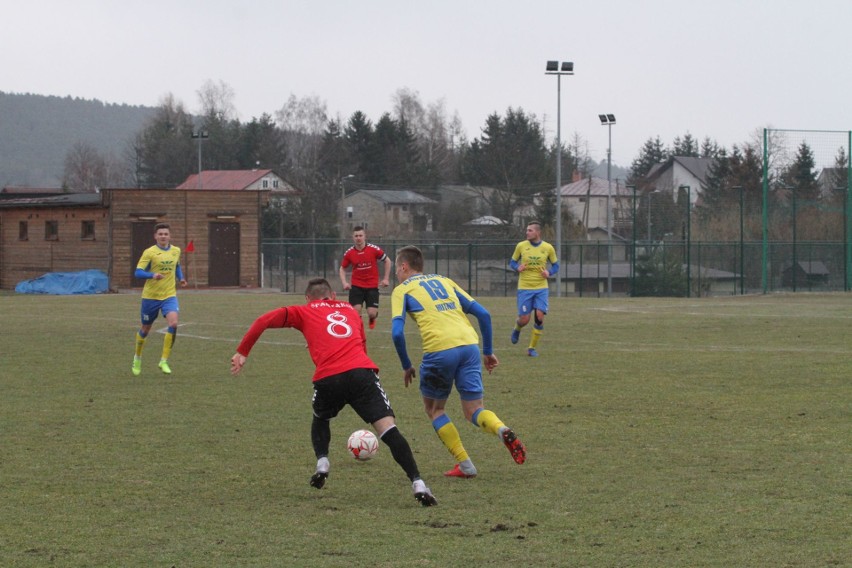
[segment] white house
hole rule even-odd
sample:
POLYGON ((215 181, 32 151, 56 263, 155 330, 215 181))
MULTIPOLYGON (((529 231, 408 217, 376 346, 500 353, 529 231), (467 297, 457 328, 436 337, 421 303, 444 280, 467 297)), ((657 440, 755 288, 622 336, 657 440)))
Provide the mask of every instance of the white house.
POLYGON ((622 180, 608 180, 595 177, 590 177, 562 186, 561 191, 562 208, 568 210, 574 218, 581 222, 587 231, 596 228, 604 229, 608 226, 615 232, 630 227, 630 215, 633 195, 632 191, 627 189, 622 180), (610 224, 607 223, 608 202, 611 209, 610 224))
POLYGON ((343 201, 345 225, 348 232, 355 226, 363 226, 374 236, 392 237, 405 236, 420 232, 428 232, 433 230, 433 211, 438 202, 413 191, 407 190, 368 190, 362 189, 346 195, 343 201))
POLYGON ((652 191, 667 193, 676 201, 678 194, 678 189, 683 186, 689 187, 690 204, 694 206, 705 186, 707 171, 715 158, 705 158, 674 156, 652 167, 646 177, 646 187, 653 188, 652 191))
POLYGON ((192 174, 176 189, 233 190, 269 190, 273 197, 277 196, 286 197, 298 195, 298 191, 289 184, 271 169, 253 169, 249 170, 204 170, 198 174, 192 174))

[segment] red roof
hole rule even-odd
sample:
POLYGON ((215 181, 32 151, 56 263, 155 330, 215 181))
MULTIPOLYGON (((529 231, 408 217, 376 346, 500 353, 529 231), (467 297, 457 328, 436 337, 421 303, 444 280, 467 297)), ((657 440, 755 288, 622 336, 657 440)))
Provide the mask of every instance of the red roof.
MULTIPOLYGON (((201 172, 201 182, 200 187, 205 190, 242 190, 247 188, 262 178, 273 172, 269 169, 257 169, 255 170, 205 170, 201 172)), ((199 174, 192 174, 181 184, 175 189, 195 189, 199 188, 199 174)))

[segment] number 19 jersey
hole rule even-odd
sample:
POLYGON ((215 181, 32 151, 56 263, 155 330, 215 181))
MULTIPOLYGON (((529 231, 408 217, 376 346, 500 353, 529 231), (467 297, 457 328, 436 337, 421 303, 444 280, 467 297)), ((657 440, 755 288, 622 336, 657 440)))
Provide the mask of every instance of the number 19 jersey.
POLYGON ((392 319, 403 318, 409 313, 419 327, 424 352, 432 353, 465 345, 479 345, 479 338, 463 309, 475 301, 451 279, 435 274, 419 274, 409 278, 395 288, 392 294, 392 319))

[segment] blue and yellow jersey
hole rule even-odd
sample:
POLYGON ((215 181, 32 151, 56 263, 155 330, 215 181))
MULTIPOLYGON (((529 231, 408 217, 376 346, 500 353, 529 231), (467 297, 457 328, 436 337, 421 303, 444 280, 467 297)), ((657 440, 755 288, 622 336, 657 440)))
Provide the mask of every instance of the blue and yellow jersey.
POLYGON ((162 300, 176 295, 176 272, 179 265, 181 249, 171 244, 168 249, 162 249, 157 245, 153 245, 144 251, 137 265, 137 269, 141 269, 147 272, 160 273, 165 277, 159 280, 150 279, 146 280, 142 293, 142 299, 162 300))
POLYGON ((541 275, 541 271, 547 268, 548 262, 553 266, 558 262, 554 247, 545 241, 534 244, 528 240, 524 240, 516 245, 512 258, 518 264, 527 266, 519 276, 518 289, 525 290, 541 289, 548 288, 548 280, 541 275))
POLYGON ((479 344, 479 337, 468 319, 464 309, 474 303, 474 299, 449 278, 434 274, 419 274, 409 278, 395 288, 392 294, 392 319, 404 319, 407 312, 414 319, 420 330, 424 352, 431 353, 466 345, 479 344))

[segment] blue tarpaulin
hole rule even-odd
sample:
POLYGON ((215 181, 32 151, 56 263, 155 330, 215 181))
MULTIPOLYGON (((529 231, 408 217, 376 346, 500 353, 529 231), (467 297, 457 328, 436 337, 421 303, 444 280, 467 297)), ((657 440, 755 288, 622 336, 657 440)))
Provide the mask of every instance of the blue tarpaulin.
POLYGON ((99 270, 86 270, 78 272, 64 272, 48 273, 34 279, 21 281, 15 287, 16 293, 29 294, 52 294, 59 295, 104 293, 108 291, 109 284, 107 275, 99 270))

